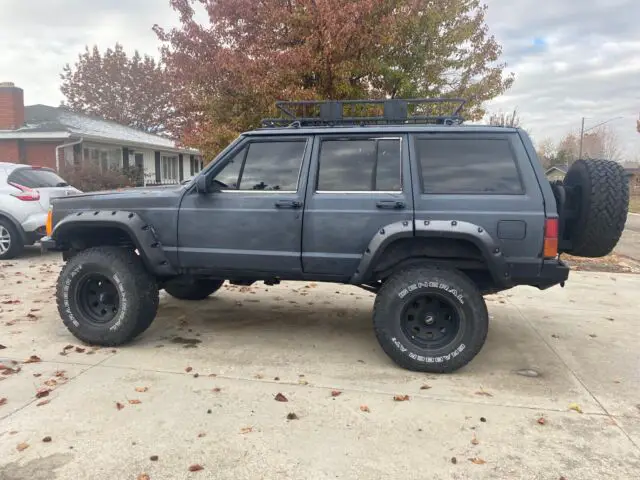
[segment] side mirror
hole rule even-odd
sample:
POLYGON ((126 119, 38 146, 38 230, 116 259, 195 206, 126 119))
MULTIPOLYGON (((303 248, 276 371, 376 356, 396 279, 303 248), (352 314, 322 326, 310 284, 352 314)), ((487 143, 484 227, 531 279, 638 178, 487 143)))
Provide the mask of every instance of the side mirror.
POLYGON ((196 180, 196 189, 198 193, 203 194, 204 194, 208 193, 209 189, 209 185, 208 184, 206 175, 199 175, 196 180))

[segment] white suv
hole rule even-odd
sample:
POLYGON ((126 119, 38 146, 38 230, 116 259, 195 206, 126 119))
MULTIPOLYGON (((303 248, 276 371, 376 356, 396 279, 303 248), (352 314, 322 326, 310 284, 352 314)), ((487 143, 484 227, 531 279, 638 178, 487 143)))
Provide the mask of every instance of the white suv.
POLYGON ((10 259, 20 255, 25 245, 31 245, 46 234, 45 228, 49 206, 51 198, 70 195, 81 192, 69 185, 51 169, 26 165, 0 162, 0 260, 10 259))

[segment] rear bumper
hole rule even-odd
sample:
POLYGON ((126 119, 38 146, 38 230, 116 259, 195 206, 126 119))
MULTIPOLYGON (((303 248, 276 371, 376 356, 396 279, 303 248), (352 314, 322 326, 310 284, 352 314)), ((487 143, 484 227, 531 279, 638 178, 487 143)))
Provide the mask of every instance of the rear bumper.
POLYGON ((566 263, 558 259, 552 260, 545 260, 541 263, 538 261, 534 263, 516 263, 511 265, 511 275, 513 282, 517 285, 528 285, 537 287, 541 289, 546 289, 555 285, 562 284, 568 279, 570 269, 566 263))

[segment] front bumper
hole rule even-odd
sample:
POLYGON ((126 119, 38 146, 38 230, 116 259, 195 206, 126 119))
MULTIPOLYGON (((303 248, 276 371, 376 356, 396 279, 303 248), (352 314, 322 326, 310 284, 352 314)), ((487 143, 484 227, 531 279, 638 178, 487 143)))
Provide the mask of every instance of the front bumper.
POLYGON ((46 236, 40 239, 41 250, 44 252, 51 251, 57 251, 58 249, 55 240, 48 236, 46 236))

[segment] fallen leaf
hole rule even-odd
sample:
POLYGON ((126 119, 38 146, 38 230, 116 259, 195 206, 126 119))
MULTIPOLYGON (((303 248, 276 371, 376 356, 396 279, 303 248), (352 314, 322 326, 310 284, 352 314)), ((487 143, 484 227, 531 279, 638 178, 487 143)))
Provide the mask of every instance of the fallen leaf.
POLYGON ((331 396, 333 397, 337 397, 341 395, 342 393, 341 391, 337 390, 332 390, 331 392, 331 396))
POLYGON ((158 458, 160 458, 156 455, 152 455, 151 457, 150 455, 150 460, 153 461, 158 461, 158 458))
POLYGON ((40 377, 41 375, 42 377, 42 373, 35 373, 32 375, 36 378, 40 377))
POLYGON ((200 471, 204 469, 204 467, 198 464, 194 464, 194 465, 189 466, 188 470, 191 472, 193 472, 200 471))
POLYGON ((399 402, 405 401, 409 401, 410 399, 409 395, 395 395, 393 398, 394 401, 399 402))
POLYGON ((476 395, 483 396, 491 397, 494 396, 490 393, 486 391, 481 387, 480 386, 480 390, 475 392, 476 395))
POLYGON ((6 300, 1 302, 3 304, 19 304, 22 302, 19 300, 6 300))
POLYGON ((37 403, 36 406, 43 406, 49 403, 50 403, 51 400, 50 399, 46 399, 37 403))
POLYGON ((254 378, 257 379, 262 379, 263 377, 263 375, 261 374, 258 374, 254 375, 254 378))
POLYGON ((486 463, 487 462, 483 459, 479 457, 476 457, 468 459, 471 461, 471 462, 477 465, 481 465, 486 463))
POLYGON ((45 436, 42 440, 43 442, 48 443, 52 441, 52 438, 49 436, 45 436))
POLYGON ((288 414, 286 418, 288 419, 286 420, 297 420, 300 418, 294 413, 292 412, 288 414))
POLYGON ((74 346, 69 344, 70 345, 66 345, 63 349, 63 351, 69 350, 74 348, 74 346))
POLYGON ((185 371, 188 373, 192 371, 193 370, 192 367, 189 366, 185 368, 185 371))
POLYGON ((150 476, 149 475, 145 473, 142 473, 138 475, 137 480, 150 480, 150 476))
POLYGON ((0 399, 0 406, 2 406, 6 404, 7 402, 7 398, 5 397, 1 398, 0 399))
POLYGON ((17 444, 16 448, 20 453, 29 447, 29 444, 25 442, 24 442, 17 444))
POLYGON ((57 385, 57 381, 54 379, 49 379, 44 382, 45 385, 52 387, 56 385, 57 385))
POLYGON ((457 464, 457 459, 456 457, 452 457, 451 459, 451 463, 453 464, 457 464))
POLYGON ((303 385, 307 385, 310 383, 307 380, 301 379, 298 382, 298 384, 303 385))
POLYGON ((598 337, 597 336, 596 334, 589 334, 589 337, 594 338, 598 337))
POLYGON ((118 402, 116 402, 116 406, 117 410, 121 410, 125 407, 124 406, 122 403, 118 402))
POLYGON ((366 405, 362 405, 361 404, 360 409, 362 412, 366 412, 369 413, 370 411, 369 407, 366 405))
POLYGON ((211 390, 216 393, 217 393, 221 391, 221 388, 219 387, 215 387, 211 390))
POLYGON ((57 370, 54 374, 55 377, 64 377, 66 372, 63 370, 57 370))
POLYGON ((427 384, 423 384, 420 388, 422 390, 426 390, 432 388, 431 386, 427 384))
POLYGON ((129 399, 128 402, 130 404, 141 404, 142 402, 140 400, 136 399, 129 399))
POLYGON ((79 347, 75 347, 75 352, 79 353, 83 353, 87 350, 85 348, 79 347))
POLYGON ((546 423, 546 421, 544 417, 540 417, 539 419, 538 417, 537 423, 541 425, 545 425, 546 423))
POLYGON ((23 363, 28 364, 33 363, 37 363, 41 362, 41 358, 36 355, 31 355, 28 359, 23 362, 23 363))
POLYGON ((202 438, 206 436, 206 433, 202 432, 197 435, 198 438, 202 438))
POLYGON ((288 400, 286 396, 281 393, 279 393, 273 398, 277 401, 282 402, 288 402, 288 400))
POLYGON ((27 318, 36 319, 38 318, 37 315, 36 315, 32 313, 27 313, 27 318))
POLYGON ((475 434, 474 433, 472 440, 471 439, 471 444, 476 445, 478 445, 480 443, 478 439, 477 439, 475 434))
POLYGON ((253 431, 253 427, 249 426, 250 427, 244 427, 240 429, 240 433, 242 434, 246 434, 251 432, 253 431))
POLYGON ((36 393, 36 398, 40 398, 48 396, 51 390, 48 388, 40 388, 36 393))
POLYGON ((572 410, 573 410, 579 413, 583 413, 582 409, 581 408, 578 404, 574 402, 569 404, 569 409, 572 410))
POLYGON ((1 344, 0 345, 0 350, 4 349, 8 348, 7 347, 1 344))
POLYGON ((485 417, 480 417, 480 421, 484 423, 487 421, 485 417))
POLYGON ((136 387, 135 390, 136 392, 143 393, 148 391, 148 387, 136 387))

